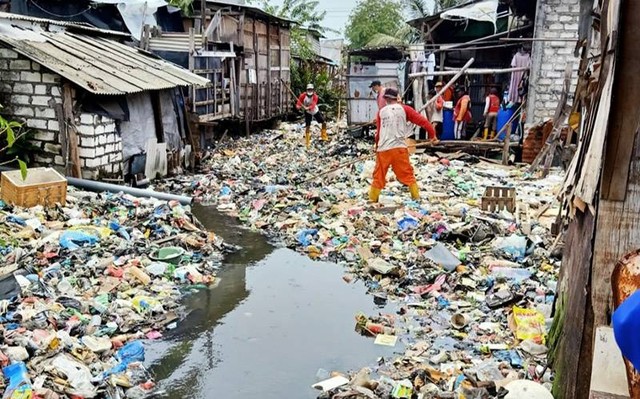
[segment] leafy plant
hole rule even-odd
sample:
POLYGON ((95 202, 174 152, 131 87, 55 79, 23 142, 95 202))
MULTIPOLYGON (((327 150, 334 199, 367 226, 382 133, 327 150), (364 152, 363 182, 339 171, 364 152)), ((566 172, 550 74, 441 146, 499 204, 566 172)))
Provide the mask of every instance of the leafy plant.
POLYGON ((189 16, 193 14, 193 0, 168 0, 169 5, 176 7, 180 9, 184 15, 189 16))
MULTIPOLYGON (((0 137, 4 136, 6 141, 6 145, 0 149, 0 153, 8 153, 17 141, 23 137, 26 132, 23 132, 16 135, 16 131, 22 128, 22 124, 16 121, 10 121, 0 115, 0 137)), ((27 164, 17 156, 13 159, 2 163, 0 165, 5 165, 17 161, 21 172, 22 180, 26 179, 27 173, 27 164)), ((0 104, 0 110, 2 107, 0 104)))

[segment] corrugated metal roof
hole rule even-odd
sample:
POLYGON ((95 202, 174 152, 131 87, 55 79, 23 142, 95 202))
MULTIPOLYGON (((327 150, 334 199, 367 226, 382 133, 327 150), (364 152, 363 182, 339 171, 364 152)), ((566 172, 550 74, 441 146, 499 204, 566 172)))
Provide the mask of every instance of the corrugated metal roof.
POLYGON ((15 21, 23 21, 43 24, 47 24, 64 27, 70 27, 75 29, 115 36, 128 37, 132 36, 128 33, 98 28, 89 24, 81 22, 54 20, 47 19, 23 15, 4 12, 0 12, 0 19, 3 19, 15 21))
POLYGON ((68 32, 56 32, 34 31, 18 27, 12 27, 19 33, 8 35, 4 33, 0 34, 0 42, 4 43, 19 53, 55 72, 91 93, 103 95, 119 95, 152 90, 159 90, 182 86, 207 86, 210 81, 170 62, 160 59, 152 54, 109 39, 68 32), (33 34, 41 36, 42 40, 34 40, 33 34), (20 32, 26 30, 28 34, 21 37, 20 32))

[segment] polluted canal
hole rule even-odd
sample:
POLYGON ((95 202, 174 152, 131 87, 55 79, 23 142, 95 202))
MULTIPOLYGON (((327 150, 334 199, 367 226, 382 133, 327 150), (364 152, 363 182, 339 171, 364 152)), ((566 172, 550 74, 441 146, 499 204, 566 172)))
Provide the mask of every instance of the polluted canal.
POLYGON ((189 296, 185 303, 190 312, 178 328, 166 334, 165 339, 148 343, 147 360, 167 398, 207 398, 221 395, 231 398, 316 398, 319 392, 310 387, 320 378, 327 378, 325 370, 352 370, 373 362, 380 357, 393 357, 394 351, 402 349, 375 345, 373 341, 356 333, 354 315, 361 311, 368 314, 387 311, 376 306, 362 283, 346 284, 342 279, 343 270, 340 265, 314 261, 289 249, 270 244, 263 235, 241 228, 235 219, 220 214, 213 208, 194 206, 193 213, 211 231, 219 232, 227 242, 243 247, 240 251, 226 256, 217 287, 189 296))

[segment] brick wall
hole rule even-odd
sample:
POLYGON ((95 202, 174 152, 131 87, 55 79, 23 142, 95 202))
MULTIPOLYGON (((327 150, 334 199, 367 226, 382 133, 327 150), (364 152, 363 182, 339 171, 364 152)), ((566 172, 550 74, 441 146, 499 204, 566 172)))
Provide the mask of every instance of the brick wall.
POLYGON ((573 54, 578 36, 580 5, 580 0, 539 0, 536 18, 534 34, 536 38, 549 39, 548 41, 537 41, 533 43, 532 54, 532 67, 530 81, 528 112, 529 118, 528 123, 539 123, 553 117, 563 88, 565 67, 568 61, 573 61, 573 69, 572 84, 569 94, 569 102, 571 102, 577 81, 578 59, 573 54), (550 39, 562 39, 555 41, 550 39))
POLYGON ((101 176, 105 175, 112 176, 122 176, 122 170, 121 164, 123 159, 122 146, 120 135, 117 131, 116 121, 111 118, 87 113, 83 113, 76 120, 76 125, 78 129, 79 153, 81 160, 83 177, 89 179, 97 179, 101 176))
POLYGON ((36 131, 33 143, 41 149, 41 153, 34 156, 35 162, 42 165, 53 166, 63 172, 65 163, 62 154, 59 138, 59 123, 54 110, 55 104, 62 104, 60 76, 41 69, 39 64, 32 62, 9 49, 0 47, 0 90, 2 94, 3 113, 24 122, 28 128, 36 131))
MULTIPOLYGON (((33 157, 36 164, 28 166, 52 166, 64 173, 66 164, 62 151, 59 122, 55 110, 55 106, 62 103, 62 88, 61 77, 20 55, 11 49, 0 47, 0 95, 4 108, 2 113, 25 123, 28 128, 36 131, 33 143, 41 149, 41 153, 33 157)), ((122 146, 120 136, 117 130, 117 122, 110 118, 82 112, 75 120, 78 132, 79 152, 83 178, 96 179, 103 176, 122 176, 122 146)))

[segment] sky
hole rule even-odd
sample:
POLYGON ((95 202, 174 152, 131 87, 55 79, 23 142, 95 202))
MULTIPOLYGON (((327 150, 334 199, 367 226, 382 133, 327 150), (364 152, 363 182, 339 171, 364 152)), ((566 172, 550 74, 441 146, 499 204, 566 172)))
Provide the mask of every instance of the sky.
MULTIPOLYGON (((351 11, 355 8, 358 1, 356 0, 320 0, 319 10, 327 11, 324 22, 324 25, 328 28, 339 31, 339 33, 328 32, 324 35, 329 39, 344 37, 344 31, 351 11)), ((283 1, 281 0, 271 0, 272 4, 280 6, 283 1)))
MULTIPOLYGON (((356 6, 359 0, 320 0, 319 9, 327 12, 324 22, 325 27, 338 31, 338 33, 330 32, 326 32, 325 36, 329 39, 339 38, 343 38, 346 24, 347 24, 350 13, 356 6)), ((270 3, 280 6, 283 2, 283 0, 270 0, 270 3)), ((429 6, 432 7, 432 2, 427 2, 429 6)))

